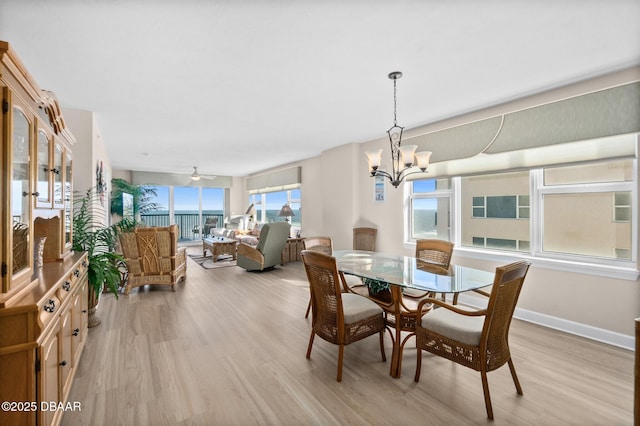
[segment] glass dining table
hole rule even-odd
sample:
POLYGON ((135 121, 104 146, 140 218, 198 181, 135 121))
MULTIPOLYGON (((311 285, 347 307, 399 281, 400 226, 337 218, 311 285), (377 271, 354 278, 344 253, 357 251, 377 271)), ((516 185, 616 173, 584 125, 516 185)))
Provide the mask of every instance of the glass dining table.
MULTIPOLYGON (((336 259, 339 272, 373 280, 388 284, 392 296, 392 300, 387 307, 392 309, 396 319, 400 317, 402 306, 401 302, 403 291, 410 289, 425 292, 452 294, 475 290, 489 286, 493 283, 494 273, 462 266, 452 265, 447 269, 439 269, 414 257, 402 256, 375 252, 352 250, 334 250, 333 255, 336 259)), ((390 371, 390 375, 395 378, 400 377, 402 325, 396 320, 390 371)))

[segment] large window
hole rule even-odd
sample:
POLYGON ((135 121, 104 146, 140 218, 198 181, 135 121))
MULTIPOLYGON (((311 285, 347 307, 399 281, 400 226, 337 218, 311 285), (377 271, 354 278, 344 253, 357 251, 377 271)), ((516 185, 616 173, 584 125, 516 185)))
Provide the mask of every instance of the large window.
POLYGON ((198 240, 203 237, 204 225, 209 218, 217 218, 216 227, 222 227, 224 215, 223 207, 224 203, 224 189, 218 188, 182 187, 152 186, 157 195, 150 202, 158 204, 160 208, 154 211, 148 212, 142 216, 142 220, 149 226, 167 226, 174 223, 178 225, 180 232, 180 241, 198 240))
POLYGON ((530 238, 529 207, 529 172, 520 172, 466 177, 461 179, 461 219, 460 242, 461 246, 468 246, 517 251, 528 251, 530 238))
POLYGON ((290 190, 251 194, 249 198, 249 203, 254 205, 256 213, 256 221, 260 223, 279 222, 277 221, 289 220, 293 228, 301 229, 301 194, 300 189, 292 189, 290 190), (277 216, 284 204, 288 204, 295 215, 285 218, 277 216))
POLYGON ((636 200, 636 160, 626 159, 557 167, 549 167, 523 171, 452 178, 450 184, 445 180, 436 179, 413 181, 410 192, 408 224, 410 240, 421 238, 445 238, 451 234, 458 246, 492 251, 523 252, 535 257, 578 261, 596 264, 627 262, 626 266, 632 267, 636 257, 633 237, 637 225, 636 200), (450 223, 454 224, 449 234, 441 231, 450 223), (443 208, 450 205, 456 206, 450 209, 443 208), (449 199, 458 200, 451 204, 449 199))
POLYGON ((636 185, 633 181, 634 163, 631 159, 613 162, 544 169, 542 173, 540 192, 542 222, 542 238, 540 252, 557 253, 615 259, 632 260, 632 201, 636 185))

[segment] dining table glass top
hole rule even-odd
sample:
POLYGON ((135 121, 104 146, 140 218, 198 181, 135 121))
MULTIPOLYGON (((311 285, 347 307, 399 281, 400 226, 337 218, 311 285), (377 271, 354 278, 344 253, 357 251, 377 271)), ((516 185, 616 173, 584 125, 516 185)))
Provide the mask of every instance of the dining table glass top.
POLYGON ((447 270, 436 265, 421 261, 414 257, 401 256, 377 252, 350 250, 334 250, 333 255, 336 259, 338 269, 344 273, 381 281, 398 286, 442 293, 460 293, 492 285, 495 273, 452 264, 447 270))

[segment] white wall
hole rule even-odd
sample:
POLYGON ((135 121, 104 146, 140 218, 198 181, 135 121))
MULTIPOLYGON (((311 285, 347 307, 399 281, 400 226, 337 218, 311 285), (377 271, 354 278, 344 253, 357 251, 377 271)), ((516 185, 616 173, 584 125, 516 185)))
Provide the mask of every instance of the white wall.
POLYGON ((67 126, 76 138, 76 142, 73 147, 73 189, 75 194, 84 194, 88 189, 96 187, 97 180, 96 169, 101 160, 103 167, 103 180, 108 185, 103 201, 95 204, 93 208, 100 209, 102 213, 95 216, 105 218, 104 226, 109 224, 109 212, 112 170, 110 161, 94 113, 89 111, 70 109, 63 109, 62 113, 67 126))
MULTIPOLYGON (((333 237, 335 249, 351 248, 353 226, 372 226, 378 229, 377 250, 391 253, 412 255, 414 247, 403 243, 405 221, 403 185, 396 189, 387 183, 385 203, 375 203, 373 197, 373 182, 369 175, 365 152, 374 148, 382 148, 388 162, 389 149, 386 137, 360 144, 349 144, 323 152, 320 156, 297 163, 302 167, 302 228, 303 236, 326 235, 333 237)), ((640 282, 558 270, 541 264, 534 259, 519 301, 516 316, 527 320, 631 349, 634 345, 634 319, 640 316, 640 282)), ((525 108, 609 87, 636 79, 640 76, 640 68, 634 70, 565 87, 559 89, 423 127, 407 131, 407 137, 413 136, 466 123, 516 109, 525 108)), ((476 259, 460 250, 454 253, 453 262, 489 271, 514 259, 506 258, 502 261, 476 259)), ((475 303, 474 298, 467 298, 468 303, 475 303)))
MULTIPOLYGON (((335 249, 347 249, 352 247, 352 227, 357 226, 372 226, 378 229, 377 247, 379 251, 408 255, 413 253, 413 247, 404 244, 404 202, 403 185, 396 189, 387 183, 385 203, 375 203, 373 197, 373 181, 368 172, 365 151, 375 148, 382 148, 388 162, 389 149, 387 139, 382 138, 360 144, 347 144, 324 152, 319 156, 288 165, 302 166, 302 236, 325 235, 333 237, 335 249)), ((517 316, 532 321, 629 348, 634 346, 634 318, 640 317, 640 282, 555 270, 539 264, 534 261, 518 304, 517 316)), ((562 99, 638 79, 640 68, 576 84, 447 120, 404 132, 410 137, 494 116, 498 114, 562 99)), ((74 185, 76 189, 95 184, 95 167, 98 159, 104 160, 110 183, 111 169, 97 127, 86 111, 65 110, 64 117, 78 141, 74 149, 74 185)), ((232 213, 244 213, 248 205, 245 178, 234 178, 228 207, 232 213)), ((506 258, 501 262, 474 258, 458 250, 454 255, 453 262, 491 271, 500 264, 512 260, 506 258)), ((381 127, 381 137, 386 128, 381 127)))

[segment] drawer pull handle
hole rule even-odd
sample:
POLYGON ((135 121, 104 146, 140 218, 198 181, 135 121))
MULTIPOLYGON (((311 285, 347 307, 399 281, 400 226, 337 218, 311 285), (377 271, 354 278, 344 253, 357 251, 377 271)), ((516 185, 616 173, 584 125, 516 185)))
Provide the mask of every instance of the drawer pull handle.
POLYGON ((44 305, 43 309, 47 312, 53 313, 55 309, 55 301, 51 299, 50 298, 46 305, 44 305))
POLYGON ((79 334, 79 330, 80 332, 79 328, 76 328, 72 334, 74 336, 78 336, 79 334))
POLYGON ((84 309, 80 312, 85 313, 87 313, 87 311, 88 310, 84 309))
POLYGON ((73 273, 75 277, 79 277, 80 276, 80 272, 77 268, 73 273))
POLYGON ((63 289, 68 292, 69 290, 70 292, 71 287, 71 283, 68 281, 66 281, 62 286, 63 289))
POLYGON ((82 261, 82 266, 85 267, 88 265, 87 261, 85 260, 82 261))
POLYGON ((25 197, 29 195, 31 195, 36 196, 36 197, 40 195, 38 191, 30 193, 23 191, 22 195, 24 196, 22 197, 25 197))
POLYGON ((61 363, 60 361, 60 366, 66 366, 67 364, 67 363, 64 359, 61 363))

